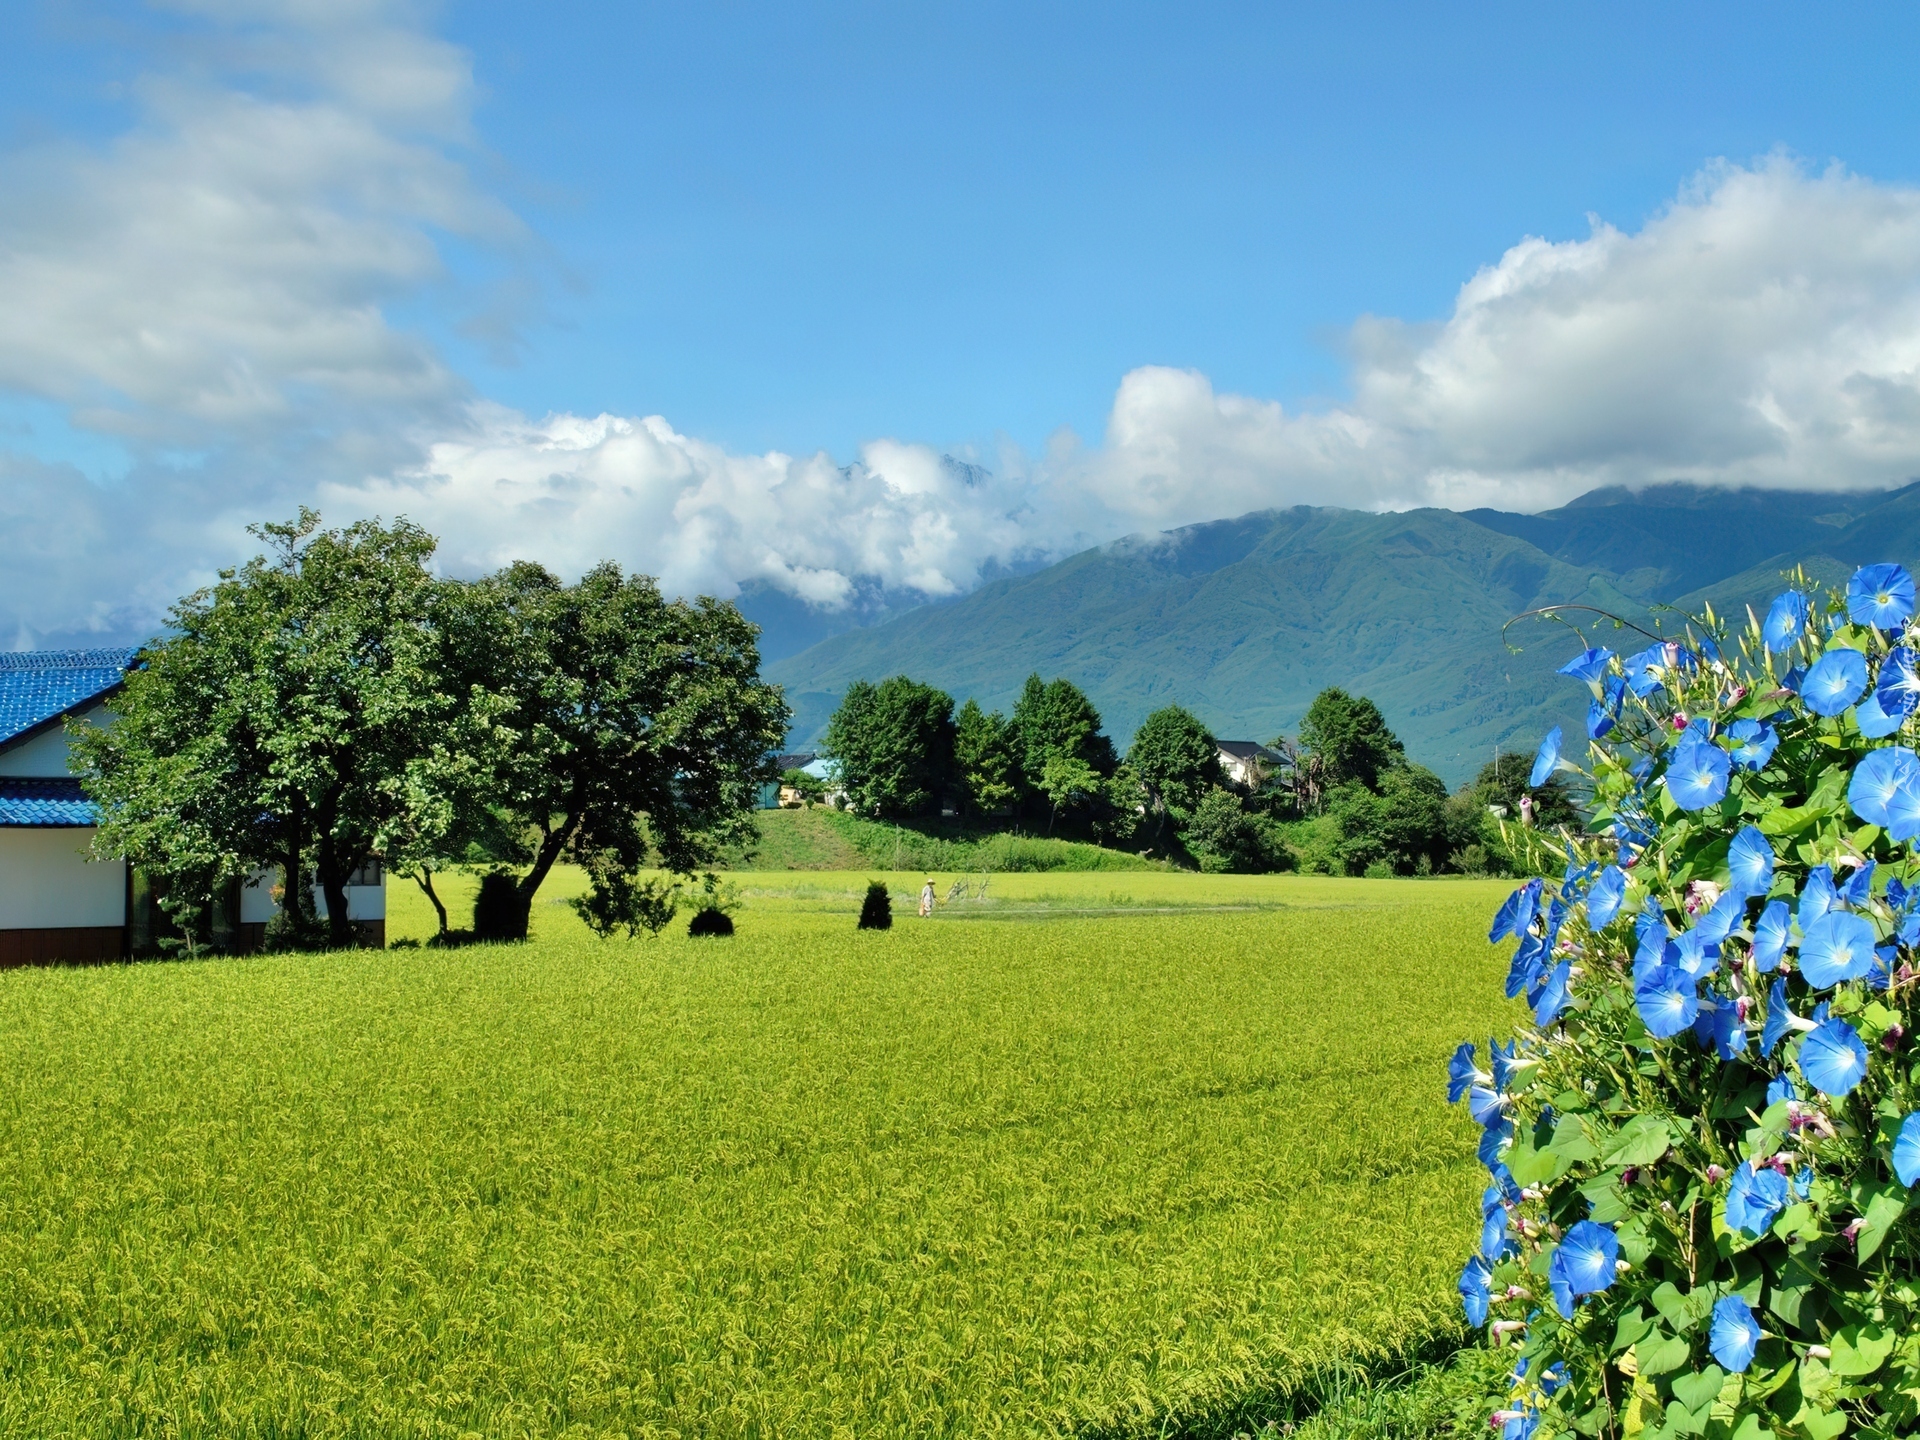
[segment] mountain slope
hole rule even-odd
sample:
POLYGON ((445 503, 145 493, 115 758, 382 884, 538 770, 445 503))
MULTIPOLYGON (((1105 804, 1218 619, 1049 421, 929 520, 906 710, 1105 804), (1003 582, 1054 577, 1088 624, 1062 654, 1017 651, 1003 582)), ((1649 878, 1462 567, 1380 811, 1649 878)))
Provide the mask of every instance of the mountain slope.
MULTIPOLYGON (((1543 516, 1425 510, 1388 515, 1301 506, 1119 541, 1026 576, 995 581, 961 600, 911 611, 879 626, 841 634, 766 667, 796 706, 795 744, 815 741, 849 681, 904 672, 992 708, 1008 709, 1028 672, 1066 676, 1085 688, 1122 746, 1148 712, 1173 701, 1190 707, 1221 737, 1264 739, 1293 728, 1317 691, 1332 684, 1373 697, 1416 758, 1458 784, 1500 749, 1530 748, 1556 722, 1576 735, 1585 715, 1585 692, 1552 673, 1581 643, 1569 630, 1544 622, 1526 621, 1502 637, 1508 619, 1536 606, 1584 604, 1651 625, 1651 604, 1765 605, 1796 557, 1825 579, 1840 578, 1862 560, 1920 558, 1920 486, 1869 496, 1713 491, 1671 485, 1643 494, 1605 491, 1543 516)), ((1644 641, 1602 625, 1597 640, 1637 649, 1644 641)))

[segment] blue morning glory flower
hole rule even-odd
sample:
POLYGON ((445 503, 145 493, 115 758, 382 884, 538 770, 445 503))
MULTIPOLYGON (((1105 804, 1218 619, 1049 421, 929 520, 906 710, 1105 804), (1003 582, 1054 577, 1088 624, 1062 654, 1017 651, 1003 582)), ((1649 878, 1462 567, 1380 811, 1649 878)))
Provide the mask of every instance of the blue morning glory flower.
POLYGON ((1470 1256, 1459 1278, 1457 1285, 1469 1323, 1476 1329, 1486 1323, 1490 1305, 1490 1285, 1491 1271, 1479 1254, 1470 1256))
POLYGON ((1627 887, 1627 877, 1621 867, 1609 865, 1596 879, 1587 897, 1589 926, 1594 931, 1604 930, 1617 915, 1627 887))
POLYGON ((1730 893, 1739 897, 1764 896, 1771 887, 1776 856, 1765 835, 1753 825, 1742 827, 1729 846, 1730 893))
POLYGON ((1811 1166, 1803 1166, 1793 1177, 1790 1183, 1790 1188, 1793 1195, 1802 1200, 1809 1198, 1813 1176, 1811 1166))
POLYGON ((1531 787, 1539 787, 1553 774, 1560 762, 1562 739, 1562 728, 1556 725, 1547 734, 1537 751, 1528 782, 1531 787))
POLYGON ((1804 1038, 1797 1057, 1801 1074, 1814 1089, 1825 1095, 1840 1098, 1851 1092, 1866 1075, 1868 1058, 1864 1045, 1851 1025, 1841 1019, 1827 1019, 1804 1038))
POLYGON ((1494 1087, 1503 1092, 1509 1088, 1508 1082, 1517 1064, 1517 1039, 1510 1040, 1504 1049, 1495 1041, 1490 1039, 1489 1044, 1494 1087))
POLYGON ((1699 916, 1693 929, 1699 937, 1701 945, 1715 950, 1714 959, 1718 959, 1717 948, 1745 919, 1746 897, 1730 890, 1721 896, 1706 914, 1699 916))
POLYGON ((1904 776, 1889 797, 1886 808, 1886 830, 1890 838, 1903 843, 1920 836, 1920 770, 1911 775, 1904 776))
POLYGON ((1474 1083, 1486 1083, 1489 1077, 1479 1070, 1475 1063, 1476 1047, 1471 1041, 1460 1044, 1449 1063, 1448 1103, 1457 1103, 1474 1083))
POLYGON ((1854 711, 1855 723, 1863 736, 1870 739, 1880 739, 1896 732, 1904 722, 1904 717, 1896 714, 1890 715, 1885 711, 1877 694, 1869 691, 1859 702, 1854 711))
MULTIPOLYGON (((1910 893, 1907 887, 1897 875, 1889 878, 1885 892, 1886 903, 1897 913, 1903 913, 1907 908, 1910 893)), ((1920 896, 1920 890, 1912 893, 1920 896)))
POLYGON ((1796 918, 1804 935, 1815 922, 1832 910, 1838 902, 1838 893, 1832 881, 1831 866, 1823 864, 1815 868, 1810 874, 1800 896, 1796 918))
POLYGON ((1543 1029, 1552 1024, 1570 1004, 1570 962, 1562 962, 1547 975, 1538 997, 1534 1000, 1536 1025, 1543 1029))
POLYGON ((1636 981, 1635 996, 1637 1009, 1648 1032, 1656 1038, 1667 1039, 1683 1032, 1692 1025, 1699 1012, 1699 1005, 1694 978, 1671 966, 1663 964, 1654 967, 1636 981))
POLYGON ((1496 913, 1489 934, 1489 941, 1495 943, 1506 937, 1526 930, 1530 925, 1536 909, 1538 897, 1541 892, 1542 881, 1536 878, 1512 892, 1496 913))
POLYGON ((1730 1061, 1742 1057, 1747 1047, 1746 1031, 1739 1018, 1738 1008, 1732 998, 1724 996, 1717 998, 1715 1009, 1711 1012, 1712 1022, 1711 1038, 1713 1047, 1723 1061, 1730 1061))
POLYGON ((1855 868, 1845 885, 1839 888, 1841 896, 1849 906, 1864 907, 1870 903, 1872 883, 1877 867, 1877 862, 1868 860, 1855 868))
POLYGON ((1806 632, 1809 613, 1809 601, 1805 592, 1788 591, 1775 598, 1762 629, 1763 643, 1771 650, 1786 650, 1803 637, 1806 632))
POLYGON ((1652 894, 1647 894, 1635 918, 1636 939, 1643 944, 1651 933, 1658 933, 1663 943, 1669 932, 1664 912, 1659 902, 1652 894))
POLYGON ((1637 696, 1643 699, 1661 687, 1661 682, 1656 671, 1667 666, 1668 658, 1665 644, 1657 642, 1641 652, 1623 661, 1624 678, 1628 687, 1637 696))
POLYGON ((1550 1264, 1550 1273, 1555 1271, 1575 1298, 1609 1289, 1616 1279, 1616 1262, 1619 1257, 1619 1245, 1613 1229, 1590 1220, 1583 1220, 1570 1227, 1556 1249, 1550 1264))
POLYGON ((1898 946, 1891 944, 1876 946, 1866 979, 1874 991, 1883 992, 1891 988, 1894 972, 1898 963, 1898 946))
POLYGON ((1489 1266, 1498 1264, 1508 1250, 1509 1223, 1504 1206, 1497 1205, 1484 1214, 1480 1253, 1489 1266))
POLYGON ((1538 1412, 1533 1410, 1524 1410, 1509 1416, 1502 1426, 1499 1440, 1532 1440, 1541 1423, 1541 1418, 1538 1412))
POLYGON ((1892 717, 1903 717, 1911 713, 1920 701, 1920 654, 1910 647, 1903 645, 1893 648, 1881 662, 1876 690, 1876 697, 1882 710, 1892 717))
POLYGON ((1920 1179, 1920 1111, 1906 1117, 1896 1138, 1892 1152, 1892 1158, 1896 1174, 1902 1184, 1911 1187, 1920 1179))
POLYGON ((1784 1073, 1774 1078, 1766 1090, 1766 1104, 1768 1108, 1783 1100, 1799 1100, 1799 1093, 1790 1075, 1784 1073))
POLYGON ((1885 828, 1889 825, 1888 806, 1901 782, 1920 775, 1920 759, 1913 750, 1903 746, 1889 746, 1872 750, 1858 762, 1849 781, 1848 800, 1854 812, 1869 823, 1885 828))
POLYGON ((1709 1345, 1713 1358, 1729 1373, 1744 1373, 1751 1364, 1761 1337, 1760 1328, 1750 1307, 1739 1296, 1729 1295, 1718 1301, 1713 1309, 1709 1345))
POLYGON ((1772 726, 1757 720, 1745 719, 1736 721, 1727 728, 1727 737, 1737 743, 1730 755, 1734 767, 1746 771, 1757 771, 1765 767, 1778 745, 1778 736, 1772 726))
POLYGON ((1488 1128, 1503 1119, 1509 1102, 1509 1097, 1484 1086, 1477 1084, 1470 1086, 1468 1100, 1469 1112, 1476 1123, 1488 1128))
POLYGON ((1799 951, 1800 968, 1810 986, 1820 989, 1865 976, 1872 962, 1875 939, 1873 927, 1864 917, 1834 908, 1804 928, 1799 951))
POLYGON ((1678 936, 1663 955, 1663 963, 1682 972, 1691 979, 1697 980, 1713 971, 1719 963, 1719 945, 1697 927, 1678 936))
POLYGON ((1808 672, 1801 685, 1800 693, 1807 708, 1824 717, 1838 716, 1856 702, 1867 688, 1867 671, 1865 657, 1858 651, 1842 646, 1827 650, 1808 672))
POLYGON ((1633 965, 1633 975, 1636 982, 1653 969, 1667 963, 1674 948, 1673 942, 1665 936, 1664 931, 1650 931, 1645 936, 1635 954, 1633 965))
POLYGON ((1787 671, 1781 679, 1780 688, 1795 694, 1799 693, 1801 686, 1806 674, 1806 666, 1795 666, 1787 671))
POLYGON ((1513 1134, 1513 1126, 1503 1119, 1499 1124, 1486 1127, 1476 1148, 1476 1159, 1490 1169, 1501 1164, 1500 1157, 1513 1134))
POLYGON ((1731 762, 1727 753, 1711 742, 1697 739, 1695 733, 1689 733, 1675 749, 1666 772, 1667 787, 1676 804, 1686 811, 1698 811, 1718 803, 1726 794, 1731 762))
POLYGON ((1767 904, 1754 927, 1751 953, 1757 969, 1762 973, 1769 973, 1777 967, 1789 938, 1789 910, 1784 900, 1773 900, 1767 904))
POLYGON ((1521 942, 1512 959, 1506 982, 1505 993, 1508 999, 1515 998, 1533 985, 1539 976, 1548 953, 1546 942, 1543 937, 1527 933, 1522 936, 1521 942))
POLYGON ((1724 1213, 1727 1228, 1757 1238, 1765 1234, 1787 1202, 1788 1186, 1785 1177, 1769 1167, 1756 1171, 1751 1161, 1746 1161, 1734 1171, 1724 1213))
POLYGON ((1615 712, 1599 700, 1593 700, 1589 704, 1586 722, 1586 730, 1591 740, 1600 740, 1613 730, 1617 722, 1615 712))
POLYGON ((1910 574, 1898 564, 1881 563, 1860 567, 1851 578, 1847 588, 1848 617, 1854 623, 1889 629, 1898 628, 1913 615, 1915 602, 1915 584, 1910 574))
POLYGON ((1767 1014, 1761 1038, 1761 1051, 1763 1056, 1770 1056, 1776 1046, 1789 1029, 1792 1016, 1787 998, 1786 978, 1780 975, 1775 980, 1768 999, 1767 1014))
POLYGON ((1589 683, 1599 679, 1605 672, 1607 663, 1612 657, 1614 652, 1601 647, 1590 647, 1558 669, 1558 674, 1589 683))

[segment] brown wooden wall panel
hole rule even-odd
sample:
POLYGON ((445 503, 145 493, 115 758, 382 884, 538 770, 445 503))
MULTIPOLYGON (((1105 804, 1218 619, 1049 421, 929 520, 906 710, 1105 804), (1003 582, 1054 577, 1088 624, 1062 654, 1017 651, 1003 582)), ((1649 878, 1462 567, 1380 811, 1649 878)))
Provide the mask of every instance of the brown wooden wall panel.
POLYGON ((93 964, 118 961, 124 958, 126 937, 123 926, 0 930, 0 968, 60 964, 93 964))

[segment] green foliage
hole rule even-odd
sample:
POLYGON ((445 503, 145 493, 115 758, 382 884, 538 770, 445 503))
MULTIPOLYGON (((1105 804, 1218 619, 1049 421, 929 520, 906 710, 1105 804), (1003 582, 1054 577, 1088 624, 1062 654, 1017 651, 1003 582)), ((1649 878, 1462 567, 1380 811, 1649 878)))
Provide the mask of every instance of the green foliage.
POLYGON ((897 820, 934 811, 955 782, 953 706, 951 696, 899 674, 875 685, 863 680, 849 686, 827 729, 826 750, 840 765, 840 784, 862 814, 897 820))
POLYGON ((870 881, 866 890, 857 924, 859 930, 886 930, 891 928, 892 918, 890 895, 886 883, 881 881, 870 881))
POLYGON ((1327 688, 1317 695, 1298 726, 1301 746, 1320 759, 1329 788, 1356 783, 1369 791, 1380 792, 1384 773, 1405 762, 1405 747, 1389 728, 1378 706, 1365 696, 1355 697, 1338 688, 1327 688))
POLYGON ((1205 793, 1182 828, 1182 841, 1205 873, 1264 873, 1292 869, 1294 861, 1277 824, 1265 816, 1246 812, 1240 797, 1217 785, 1205 793))
POLYGON ((726 911, 708 906, 697 909, 689 923, 687 935, 697 938, 704 937, 708 938, 731 937, 735 932, 734 922, 726 911))
POLYGON ((780 784, 797 792, 804 801, 819 802, 826 794, 825 782, 801 768, 794 768, 781 773, 780 784))
POLYGON ((1550 833, 1507 825, 1509 844, 1551 859, 1557 878, 1542 886, 1514 983, 1541 1007, 1496 1098, 1513 1127, 1501 1162, 1524 1192, 1510 1210, 1516 1252, 1491 1273, 1497 1319, 1521 1321, 1529 1376, 1563 1364, 1570 1383, 1550 1399, 1530 1380, 1516 1386, 1512 1406, 1540 1414, 1543 1433, 1810 1437, 1911 1435, 1920 1424, 1920 1227, 1892 1163, 1891 1144, 1920 1098, 1908 1037, 1915 1023, 1910 887, 1920 876, 1913 849, 1858 812, 1874 803, 1849 781, 1866 757, 1911 735, 1866 739, 1851 706, 1827 719, 1781 684, 1789 668, 1852 650, 1878 662, 1899 637, 1848 623, 1838 595, 1816 600, 1807 636, 1768 652, 1756 624, 1731 632, 1709 612, 1652 664, 1648 693, 1625 696, 1617 730, 1590 748, 1595 830, 1560 844, 1550 833), (1540 1298, 1565 1227, 1586 1218, 1615 1235, 1622 1265, 1609 1288, 1554 1311, 1540 1298), (1683 945, 1730 884, 1729 844, 1750 827, 1774 852, 1768 883, 1725 898, 1733 929, 1689 979, 1683 945), (1816 984, 1811 927, 1830 873, 1848 888, 1834 908, 1881 949, 1816 984), (1760 906, 1797 901, 1799 949, 1775 967, 1755 937, 1760 906), (1749 1306, 1764 1336, 1748 1367, 1712 1338, 1717 1305, 1749 1306), (1810 1031, 1863 1046, 1864 1072, 1842 1084, 1814 1064, 1810 1031), (1615 862, 1629 868, 1617 919, 1589 926, 1587 890, 1615 862), (1782 1205, 1753 1223, 1732 1206, 1734 1189, 1777 1177, 1782 1205), (1767 727, 1778 747, 1728 765, 1732 726, 1767 727), (1686 788, 1687 755, 1719 756, 1719 787, 1686 788), (1697 1001, 1700 1026, 1666 1023, 1663 991, 1697 1001), (1509 1284, 1537 1298, 1503 1302, 1509 1284))
POLYGON ((671 922, 680 905, 680 883, 667 876, 652 876, 644 878, 620 868, 616 857, 601 854, 588 863, 589 889, 585 894, 571 897, 568 902, 585 925, 603 940, 611 938, 616 931, 624 929, 629 938, 635 938, 644 930, 654 938, 671 922))
POLYGON ((1075 760, 1101 777, 1111 776, 1118 762, 1111 740, 1103 733, 1100 714, 1077 686, 1062 677, 1044 683, 1036 672, 1029 676, 1011 714, 1010 724, 1018 742, 1018 749, 1027 789, 1044 793, 1044 776, 1048 761, 1058 759, 1075 760))
POLYGON ((1340 857, 1346 873, 1357 874, 1382 864, 1390 874, 1432 873, 1447 867, 1450 857, 1446 791, 1438 777, 1422 767, 1400 763, 1381 772, 1377 794, 1355 781, 1337 787, 1330 796, 1328 812, 1337 822, 1341 838, 1340 857))
MULTIPOLYGON (((610 957, 558 897, 585 882, 565 865, 542 892, 528 945, 6 974, 0 1004, 0 1084, 8 1098, 0 1150, 0 1432, 41 1436, 536 1436, 1232 1435, 1227 1419, 1310 1392, 1335 1368, 1387 1378, 1432 1335, 1452 1335, 1449 1219, 1478 1192, 1469 1139, 1427 1082, 1453 1035, 1499 1023, 1498 959, 1476 944, 1494 889, 1173 874, 995 877, 1009 895, 1061 897, 1042 920, 966 919, 964 906, 884 934, 849 934, 864 875, 802 878, 833 893, 792 903, 759 895, 722 956, 680 931, 610 957), (1076 913, 1123 889, 1141 912, 1098 920, 1076 913)), ((425 898, 394 886, 395 938, 433 932, 425 898)), ((454 875, 446 899, 464 911, 473 877, 454 875)))
POLYGON ((1057 821, 1062 809, 1084 808, 1103 796, 1102 778, 1096 770, 1075 754, 1055 753, 1048 756, 1039 779, 1038 790, 1050 803, 1049 829, 1057 821))
POLYGON ((1223 783, 1218 747, 1198 718, 1180 706, 1170 705, 1151 713, 1136 732, 1126 760, 1144 791, 1147 807, 1156 816, 1165 816, 1169 811, 1192 811, 1210 791, 1223 783))
POLYGON ((849 846, 867 863, 885 868, 958 873, 1025 873, 1058 871, 1147 870, 1165 867, 1134 854, 1088 843, 999 831, 982 832, 957 828, 933 830, 882 824, 834 812, 814 812, 825 829, 849 846))
MULTIPOLYGON (((269 550, 178 603, 169 614, 168 630, 109 706, 119 719, 112 727, 73 726, 73 742, 102 815, 95 848, 168 878, 174 905, 203 910, 213 890, 258 868, 280 868, 287 893, 301 895, 314 879, 326 897, 330 943, 350 943, 346 890, 349 874, 378 855, 411 856, 440 848, 478 803, 478 785, 506 738, 499 724, 507 705, 469 684, 463 661, 472 632, 465 589, 430 574, 433 538, 403 519, 388 528, 370 520, 326 532, 305 508, 296 521, 254 528, 269 550)), ((273 931, 276 941, 309 944, 320 927, 296 911, 273 931)))
POLYGON ((724 848, 750 840, 760 787, 774 778, 769 755, 782 742, 790 714, 778 690, 759 681, 755 631, 729 602, 665 600, 654 580, 605 562, 568 586, 540 566, 522 561, 480 583, 475 591, 491 635, 486 657, 492 685, 509 700, 516 739, 494 774, 495 794, 537 837, 529 869, 516 881, 525 913, 552 866, 571 847, 612 857, 607 863, 631 873, 657 853, 667 868, 683 874, 713 862, 724 848))
POLYGON ((977 814, 997 814, 1015 807, 1026 794, 1017 733, 998 712, 986 712, 971 698, 961 708, 956 722, 954 755, 970 808, 977 814))

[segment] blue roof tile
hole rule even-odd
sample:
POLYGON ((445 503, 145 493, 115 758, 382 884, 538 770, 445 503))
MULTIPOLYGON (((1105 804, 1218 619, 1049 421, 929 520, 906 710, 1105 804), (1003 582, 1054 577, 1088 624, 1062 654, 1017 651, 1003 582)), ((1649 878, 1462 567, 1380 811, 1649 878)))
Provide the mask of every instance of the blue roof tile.
POLYGON ((65 827, 90 826, 97 823, 97 810, 93 803, 84 797, 78 780, 0 777, 0 827, 65 827))
POLYGON ((0 747, 119 685, 139 651, 130 648, 90 650, 0 652, 0 747))

